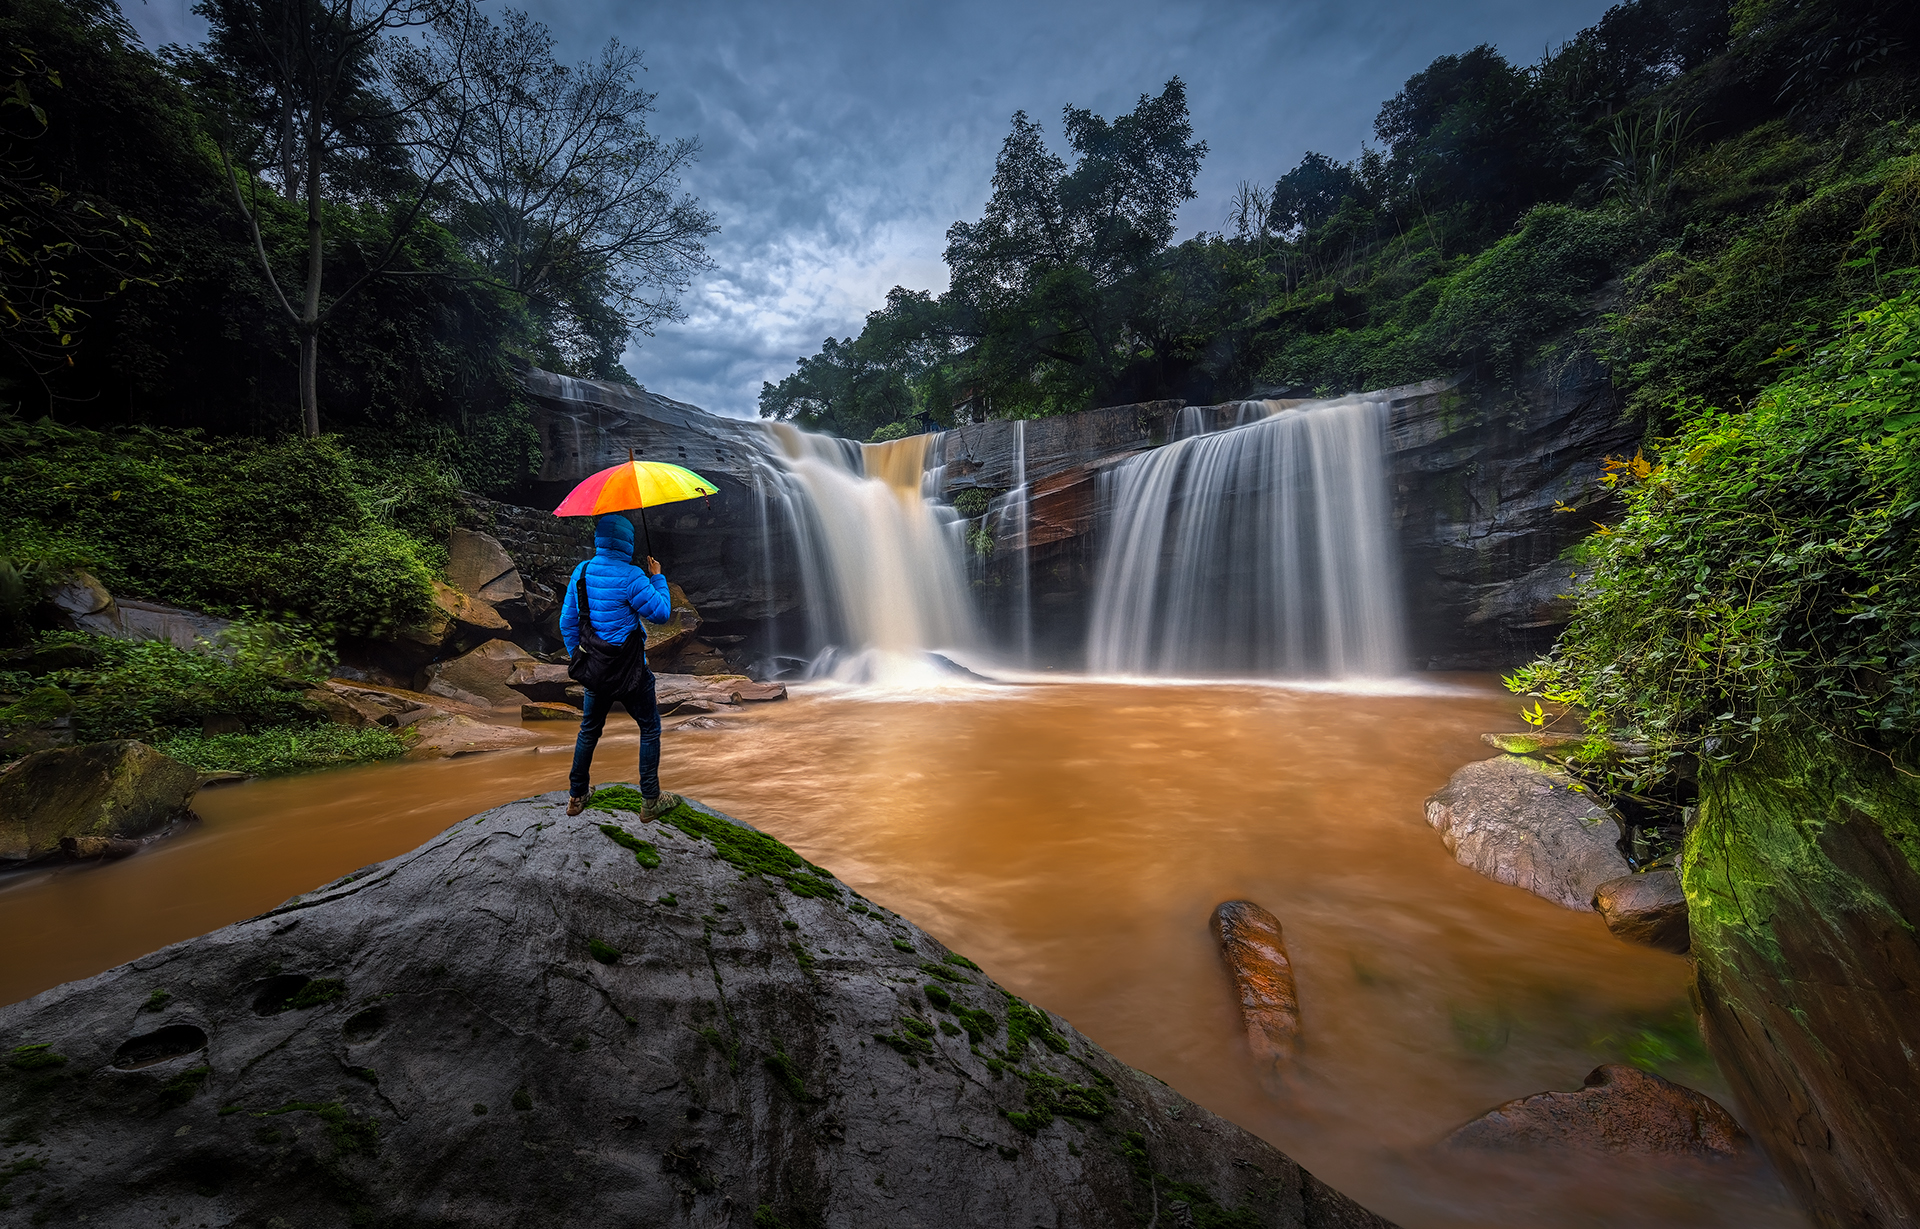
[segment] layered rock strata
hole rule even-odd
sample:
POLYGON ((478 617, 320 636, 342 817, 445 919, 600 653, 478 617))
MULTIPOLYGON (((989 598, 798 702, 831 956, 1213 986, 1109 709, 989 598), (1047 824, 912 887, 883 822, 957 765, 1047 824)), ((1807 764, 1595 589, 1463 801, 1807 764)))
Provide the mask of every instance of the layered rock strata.
POLYGON ((1217 906, 1211 917, 1211 927, 1233 981, 1248 1044, 1255 1057, 1271 1064, 1293 1059, 1300 1040, 1300 1013, 1297 989, 1279 921, 1269 911, 1250 901, 1230 901, 1217 906))
MULTIPOLYGON (((1512 387, 1475 375, 1385 390, 1385 442, 1406 601, 1420 616, 1411 627, 1413 666, 1437 669, 1476 669, 1512 664, 1547 646, 1570 615, 1571 570, 1560 556, 1610 509, 1597 482, 1604 457, 1633 451, 1641 430, 1621 416, 1606 368, 1581 356, 1569 363, 1527 370, 1512 387)), ((765 517, 756 488, 756 465, 764 464, 764 429, 633 388, 534 372, 525 377, 543 444, 542 470, 529 496, 549 506, 586 475, 635 454, 690 465, 720 486, 712 500, 664 509, 650 520, 659 555, 710 621, 744 630, 794 616, 803 603, 791 526, 782 516, 765 517)), ((1192 428, 1220 430, 1242 419, 1240 402, 1191 408, 1176 400, 1092 409, 1025 423, 1021 435, 1030 496, 1025 551, 1004 531, 985 566, 988 625, 1004 622, 1012 593, 1030 592, 1038 641, 1053 656, 1069 659, 1080 650, 1095 567, 1102 474, 1192 428), (1027 574, 1027 589, 1006 583, 1017 567, 1027 574)), ((970 489, 996 496, 1014 487, 1016 424, 998 419, 945 432, 939 447, 940 481, 949 500, 970 489)), ((497 531, 527 570, 510 531, 497 531)))
POLYGON ((1386 1225, 1261 1141, 1112 1058, 1063 1021, 1003 990, 967 960, 766 836, 707 811, 682 807, 656 826, 618 809, 568 819, 558 792, 503 806, 456 825, 415 852, 366 869, 252 919, 0 1010, 10 1058, 0 1077, 14 1214, 62 1224, 275 1224, 294 1229, 343 1223, 745 1225, 1114 1225, 1182 1222, 1382 1229, 1386 1225))

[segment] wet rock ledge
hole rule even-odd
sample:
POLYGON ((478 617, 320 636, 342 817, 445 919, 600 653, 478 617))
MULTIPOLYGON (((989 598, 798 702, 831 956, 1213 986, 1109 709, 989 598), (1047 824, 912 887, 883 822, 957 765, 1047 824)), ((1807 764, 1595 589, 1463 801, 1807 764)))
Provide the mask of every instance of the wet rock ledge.
MULTIPOLYGON (((779 1226, 1236 1224, 1375 1228, 1387 1225, 1261 1141, 1106 1054, 1061 1020, 1006 993, 963 957, 744 824, 689 806, 650 826, 617 808, 569 819, 560 792, 509 804, 457 824, 422 847, 232 926, 0 1011, 0 1221, 97 1225, 600 1224, 779 1226)), ((595 796, 611 808, 638 797, 617 789, 595 796)))

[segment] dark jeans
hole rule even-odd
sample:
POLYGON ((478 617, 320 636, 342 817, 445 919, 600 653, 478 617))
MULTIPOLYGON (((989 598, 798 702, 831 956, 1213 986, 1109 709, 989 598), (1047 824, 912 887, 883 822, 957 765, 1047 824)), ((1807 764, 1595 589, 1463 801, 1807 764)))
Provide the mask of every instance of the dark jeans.
POLYGON ((641 692, 628 696, 602 695, 589 690, 585 693, 582 718, 570 775, 570 795, 583 798, 588 792, 593 755, 613 703, 623 702, 640 727, 639 778, 641 795, 650 800, 658 797, 661 791, 658 774, 661 750, 661 720, 657 704, 655 680, 650 670, 641 692))

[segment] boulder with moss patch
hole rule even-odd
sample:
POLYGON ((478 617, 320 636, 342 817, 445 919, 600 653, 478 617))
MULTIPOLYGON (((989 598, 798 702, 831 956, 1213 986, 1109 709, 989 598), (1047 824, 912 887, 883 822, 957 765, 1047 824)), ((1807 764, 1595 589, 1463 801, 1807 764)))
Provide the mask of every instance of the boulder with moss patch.
POLYGON ((575 819, 560 792, 511 803, 457 824, 415 851, 296 898, 255 918, 0 1010, 13 1064, 0 1070, 0 1120, 46 1184, 34 1210, 61 1224, 385 1224, 431 1213, 445 1225, 519 1224, 529 1213, 578 1224, 1050 1225, 1062 1229, 1144 1223, 1182 1201, 1199 1224, 1386 1227, 1262 1141, 1113 1058, 1060 1019, 1007 993, 971 963, 766 834, 694 805, 645 824, 629 791, 605 790, 575 819))
POLYGON ((190 814, 190 805, 199 783, 198 772, 144 743, 129 739, 34 752, 0 776, 0 864, 33 861, 59 852, 63 838, 132 838, 146 835, 190 814))

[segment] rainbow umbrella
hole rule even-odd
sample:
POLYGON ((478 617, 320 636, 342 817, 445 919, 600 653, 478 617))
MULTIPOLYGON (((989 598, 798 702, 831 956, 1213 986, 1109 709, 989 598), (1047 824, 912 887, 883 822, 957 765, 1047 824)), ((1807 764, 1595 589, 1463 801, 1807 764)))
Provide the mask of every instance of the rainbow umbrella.
MULTIPOLYGON (((629 461, 595 473, 577 485, 554 511, 557 516, 592 516, 619 511, 640 510, 643 533, 647 530, 644 511, 648 507, 715 495, 718 489, 713 483, 685 467, 663 462, 635 460, 630 452, 629 461)), ((650 555, 650 534, 646 550, 650 555)))

